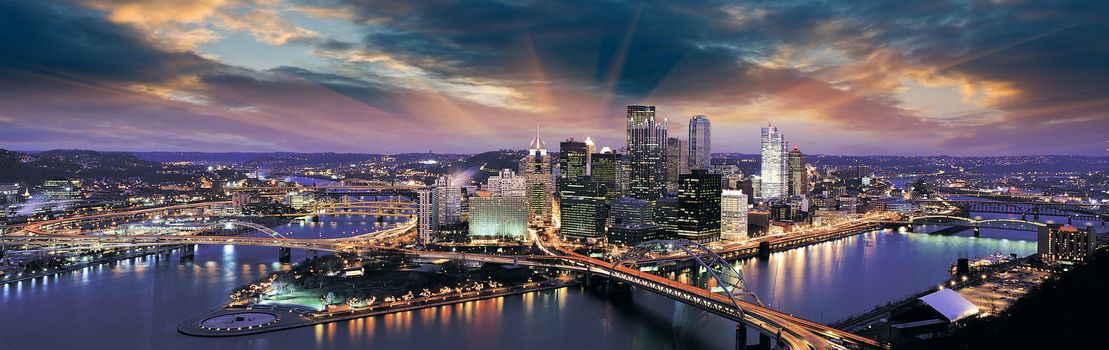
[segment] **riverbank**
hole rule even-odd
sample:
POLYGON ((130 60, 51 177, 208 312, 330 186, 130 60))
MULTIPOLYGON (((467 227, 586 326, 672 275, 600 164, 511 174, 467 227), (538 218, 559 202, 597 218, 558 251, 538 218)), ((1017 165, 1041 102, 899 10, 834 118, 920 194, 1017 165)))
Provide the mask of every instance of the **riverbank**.
POLYGON ((108 264, 129 259, 140 258, 153 255, 157 258, 161 255, 170 255, 174 249, 182 247, 180 244, 176 246, 159 246, 143 247, 131 250, 121 249, 128 251, 120 255, 115 255, 91 261, 78 263, 59 268, 48 269, 37 272, 19 272, 15 274, 4 274, 0 279, 0 285, 15 283, 31 280, 42 277, 47 277, 63 273, 78 271, 90 267, 108 264))
MULTIPOLYGON (((1000 295, 995 291, 989 293, 989 289, 997 289, 997 284, 1005 284, 1013 274, 1020 274, 1024 270, 1029 270, 1028 264, 1032 262, 1033 255, 993 266, 986 270, 964 275, 955 276, 935 287, 930 288, 911 295, 903 299, 885 304, 867 312, 839 321, 828 324, 842 330, 866 336, 883 341, 890 341, 889 325, 887 320, 893 315, 916 306, 918 299, 942 289, 948 288, 957 291, 981 309, 982 312, 1000 312, 1013 300, 1020 298, 1027 291, 1043 280, 1028 281, 1022 285, 1023 289, 1018 294, 1000 295), (1005 299, 1003 305, 996 304, 999 299, 1005 299)), ((1038 274, 1047 275, 1046 271, 1038 274)))
POLYGON ((1109 302, 1104 297, 1109 291, 1109 252, 1100 249, 1090 263, 1069 269, 1028 292, 1024 297, 1017 300, 1003 313, 991 316, 969 320, 946 336, 923 340, 910 340, 897 344, 899 349, 982 349, 986 348, 1009 349, 1103 348, 1109 338, 1109 333, 1104 332, 1104 325, 1109 324, 1109 302))
POLYGON ((351 309, 343 311, 321 311, 285 306, 255 306, 237 307, 226 305, 220 308, 182 321, 177 328, 178 332, 187 335, 209 337, 222 337, 248 335, 375 316, 403 312, 515 295, 552 290, 577 285, 577 281, 559 281, 548 283, 537 283, 533 286, 507 287, 464 293, 457 295, 405 300, 359 309, 351 309))

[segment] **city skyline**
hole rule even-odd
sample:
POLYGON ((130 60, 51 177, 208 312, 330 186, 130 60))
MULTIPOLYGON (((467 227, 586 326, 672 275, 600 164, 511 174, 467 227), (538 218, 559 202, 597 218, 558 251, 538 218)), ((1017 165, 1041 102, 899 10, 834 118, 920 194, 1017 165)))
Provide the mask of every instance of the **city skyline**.
POLYGON ((624 105, 657 105, 659 117, 679 122, 699 113, 713 118, 715 153, 753 153, 758 149, 757 128, 770 122, 790 130, 791 139, 811 154, 886 155, 996 155, 1051 154, 1104 155, 1108 115, 1103 63, 1109 54, 1090 34, 1105 30, 1105 22, 1090 14, 1104 13, 1104 4, 1078 2, 1051 5, 1000 1, 967 7, 954 4, 833 4, 691 3, 678 7, 659 3, 553 4, 512 5, 478 2, 419 7, 388 3, 211 1, 198 2, 105 0, 101 1, 16 2, 2 5, 4 24, 0 86, 8 93, 0 99, 0 148, 21 150, 80 149, 135 151, 252 151, 392 153, 436 151, 473 153, 515 145, 539 122, 549 125, 549 135, 591 135, 598 145, 620 145, 624 105), (559 19, 545 14, 572 11, 580 16, 559 19), (953 40, 937 40, 936 33, 958 33, 953 40))
POLYGON ((1094 348, 1109 310, 1099 298, 1109 293, 1109 50, 1108 2, 1087 0, 885 1, 656 0, 562 1, 448 0, 0 0, 0 287, 0 348, 28 349, 504 349, 697 349, 866 350, 1094 348))

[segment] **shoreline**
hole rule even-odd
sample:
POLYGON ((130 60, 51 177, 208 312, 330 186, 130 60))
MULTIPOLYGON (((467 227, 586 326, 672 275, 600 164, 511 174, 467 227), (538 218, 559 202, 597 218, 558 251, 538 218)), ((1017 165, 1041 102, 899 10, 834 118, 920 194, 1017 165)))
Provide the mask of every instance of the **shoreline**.
POLYGON ((384 315, 496 298, 559 289, 580 284, 575 281, 505 291, 471 296, 412 305, 411 304, 379 309, 330 312, 302 309, 283 305, 267 306, 233 307, 224 306, 189 318, 179 323, 177 329, 179 333, 192 336, 205 337, 228 337, 250 335, 350 320, 384 315), (259 326, 239 327, 222 329, 206 327, 201 324, 205 321, 217 317, 249 313, 263 313, 277 317, 271 322, 259 326), (326 317, 313 317, 312 313, 327 313, 326 317))
POLYGON ((131 259, 148 257, 153 255, 156 259, 160 259, 160 255, 171 255, 173 251, 179 249, 182 245, 175 245, 171 246, 160 246, 164 249, 156 249, 152 251, 143 247, 139 252, 127 254, 122 256, 107 258, 86 262, 76 264, 45 272, 34 273, 26 276, 18 276, 14 278, 6 278, 0 279, 0 285, 22 282, 43 277, 48 277, 65 273, 74 272, 87 268, 98 266, 131 259), (169 247, 168 249, 163 247, 169 247))

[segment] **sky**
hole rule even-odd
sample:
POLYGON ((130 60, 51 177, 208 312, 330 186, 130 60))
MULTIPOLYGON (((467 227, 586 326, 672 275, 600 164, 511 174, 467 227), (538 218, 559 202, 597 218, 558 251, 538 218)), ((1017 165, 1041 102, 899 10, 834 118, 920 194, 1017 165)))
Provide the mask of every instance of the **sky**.
POLYGON ((670 135, 687 138, 688 119, 698 113, 711 119, 713 152, 757 153, 761 126, 774 123, 804 153, 862 155, 997 155, 1052 154, 1105 155, 1109 132, 1109 1, 966 0, 890 1, 634 1, 600 0, 524 1, 230 0, 44 0, 40 1, 0 1, 0 148, 21 150, 76 149, 141 151, 464 152, 526 148, 539 127, 548 146, 570 137, 619 150, 625 143, 625 107, 630 104, 656 105, 659 116, 668 120, 670 135))

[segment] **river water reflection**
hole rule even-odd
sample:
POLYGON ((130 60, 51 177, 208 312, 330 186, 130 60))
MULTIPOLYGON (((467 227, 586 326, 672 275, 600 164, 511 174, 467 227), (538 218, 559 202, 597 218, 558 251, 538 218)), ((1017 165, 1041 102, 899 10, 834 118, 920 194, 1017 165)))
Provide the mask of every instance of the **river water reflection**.
MULTIPOLYGON (((734 323, 646 292, 609 297, 574 288, 528 294, 251 336, 224 338, 204 338, 181 335, 175 331, 178 321, 226 302, 231 289, 282 268, 275 248, 216 246, 199 247, 195 259, 183 262, 176 257, 137 259, 0 287, 0 349, 301 349, 325 347, 391 349, 551 349, 584 348, 631 349, 734 349, 734 323)), ((858 313, 940 283, 948 276, 947 268, 959 257, 975 257, 998 253, 1034 254, 1036 244, 1032 241, 959 235, 947 236, 876 231, 822 244, 774 254, 767 260, 748 260, 737 262, 754 290, 772 307, 818 321, 830 321, 858 313)), ((324 217, 323 223, 292 223, 276 229, 293 237, 336 237, 371 228, 377 221, 371 217, 324 217)), ((304 252, 295 252, 294 259, 302 259, 304 252)))

